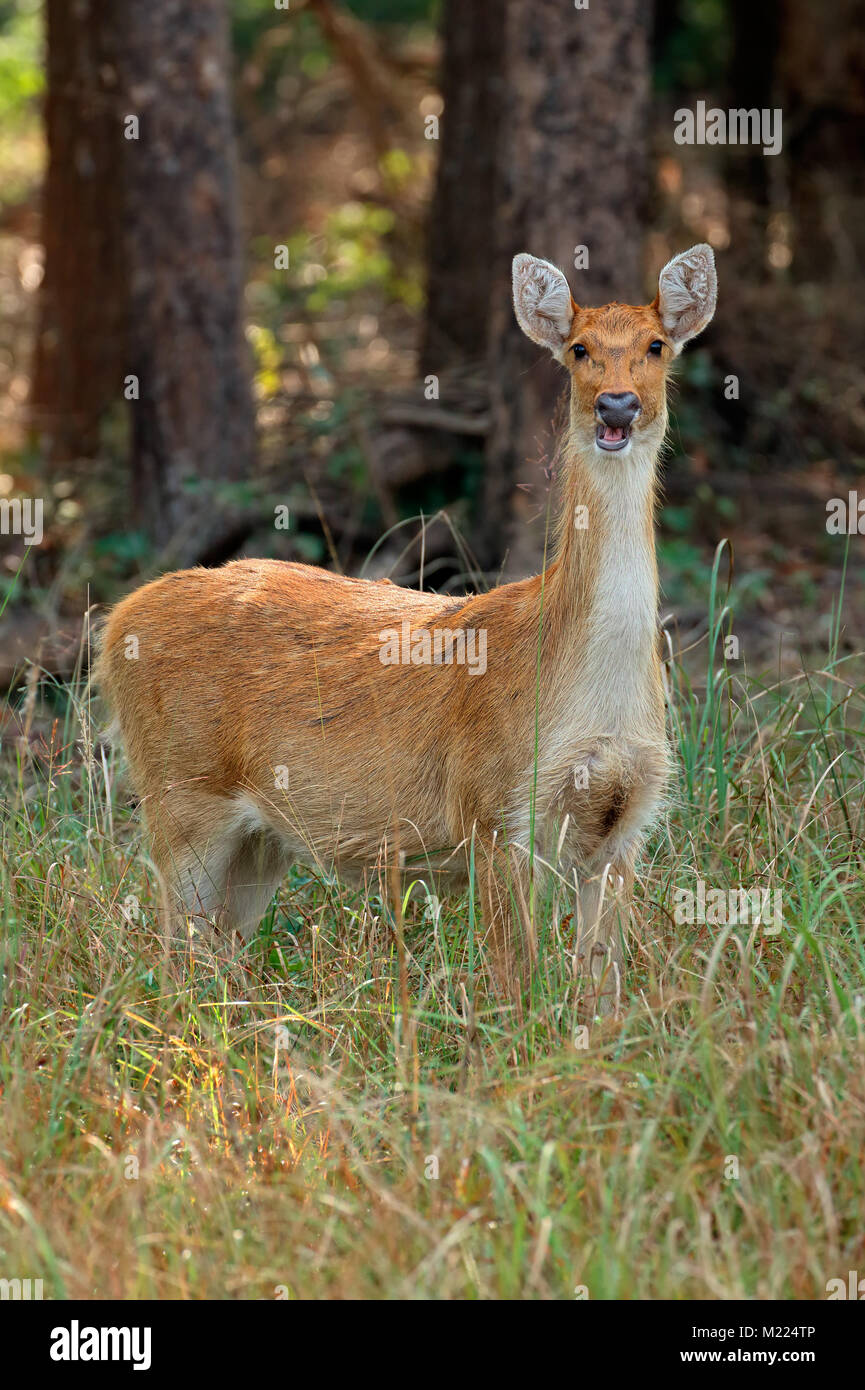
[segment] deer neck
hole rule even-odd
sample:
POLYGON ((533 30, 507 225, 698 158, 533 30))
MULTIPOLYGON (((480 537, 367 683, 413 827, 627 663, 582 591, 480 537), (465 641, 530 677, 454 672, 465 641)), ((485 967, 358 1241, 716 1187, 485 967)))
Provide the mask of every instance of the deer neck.
POLYGON ((635 442, 625 455, 600 455, 592 446, 585 452, 571 443, 566 451, 564 493, 555 561, 545 575, 542 660, 552 700, 550 716, 555 723, 565 710, 568 722, 590 726, 593 732, 614 734, 638 730, 653 705, 650 687, 657 664, 656 649, 658 582, 654 534, 654 511, 658 447, 635 442))

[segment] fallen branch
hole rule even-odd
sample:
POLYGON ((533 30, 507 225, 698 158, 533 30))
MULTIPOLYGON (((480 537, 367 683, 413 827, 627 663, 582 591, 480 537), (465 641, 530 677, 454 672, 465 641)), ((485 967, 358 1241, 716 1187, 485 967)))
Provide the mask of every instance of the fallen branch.
POLYGON ((426 405, 405 403, 389 405, 382 412, 380 417, 383 424, 398 425, 406 425, 414 427, 434 429, 458 435, 486 436, 490 427, 490 414, 486 412, 473 415, 426 405))

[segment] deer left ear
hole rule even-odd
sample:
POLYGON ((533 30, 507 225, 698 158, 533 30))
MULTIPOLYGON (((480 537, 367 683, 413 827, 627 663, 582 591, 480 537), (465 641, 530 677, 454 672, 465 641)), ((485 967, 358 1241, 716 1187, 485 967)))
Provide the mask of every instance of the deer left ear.
POLYGON ((515 315, 522 330, 531 340, 548 349, 559 358, 570 332, 576 308, 565 275, 550 262, 536 258, 527 253, 521 253, 514 257, 512 267, 512 286, 515 315))
POLYGON ((686 342, 703 331, 714 315, 717 293, 717 280, 713 251, 708 244, 698 244, 672 259, 660 273, 658 294, 654 305, 678 353, 686 342))

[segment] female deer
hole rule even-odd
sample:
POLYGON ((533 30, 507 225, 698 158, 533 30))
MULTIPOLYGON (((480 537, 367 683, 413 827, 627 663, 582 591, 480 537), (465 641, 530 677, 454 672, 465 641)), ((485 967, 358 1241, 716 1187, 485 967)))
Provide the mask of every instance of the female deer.
POLYGON ((499 976, 510 973, 513 920, 531 933, 530 884, 534 864, 553 861, 579 882, 578 933, 597 988, 621 952, 612 884, 628 895, 644 831, 660 805, 669 767, 656 625, 658 592, 653 523, 657 461, 667 425, 666 384, 670 362, 713 315, 717 285, 711 248, 698 244, 665 266, 652 305, 579 308, 558 268, 524 253, 513 260, 515 316, 530 339, 548 348, 571 375, 570 421, 555 559, 543 574, 459 600, 336 575, 304 565, 256 559, 170 574, 136 591, 113 610, 106 625, 97 676, 114 712, 152 837, 154 861, 182 913, 248 934, 256 927, 291 859, 303 857, 343 874, 360 872, 383 854, 419 855, 472 845, 490 947, 499 976), (482 633, 484 661, 460 661, 459 652, 482 633))

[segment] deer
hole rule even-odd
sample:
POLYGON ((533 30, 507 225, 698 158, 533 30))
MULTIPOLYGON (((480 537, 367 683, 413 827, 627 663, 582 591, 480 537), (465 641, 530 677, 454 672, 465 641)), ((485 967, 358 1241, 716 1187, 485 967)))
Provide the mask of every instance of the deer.
POLYGON ((458 598, 340 574, 300 563, 248 558, 166 574, 136 590, 111 610, 102 630, 94 675, 107 702, 149 833, 152 860, 175 915, 188 930, 251 938, 292 862, 302 861, 355 883, 390 854, 402 864, 437 853, 480 897, 484 947, 496 988, 508 993, 536 957, 532 902, 536 874, 553 872, 573 887, 578 944, 574 967, 584 974, 597 1013, 609 1012, 620 995, 624 943, 640 852, 665 800, 671 769, 659 634, 655 518, 659 457, 667 427, 667 387, 672 363, 714 315, 717 285, 712 249, 701 243, 674 257, 660 272, 656 297, 649 305, 578 306, 560 268, 524 252, 512 260, 512 294, 517 323, 532 342, 549 351, 570 376, 569 424, 561 451, 561 497, 550 562, 539 574, 458 598), (484 634, 484 662, 460 660, 460 636, 484 634))

